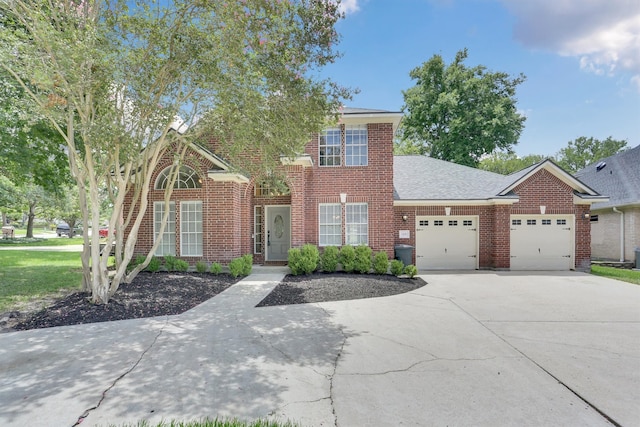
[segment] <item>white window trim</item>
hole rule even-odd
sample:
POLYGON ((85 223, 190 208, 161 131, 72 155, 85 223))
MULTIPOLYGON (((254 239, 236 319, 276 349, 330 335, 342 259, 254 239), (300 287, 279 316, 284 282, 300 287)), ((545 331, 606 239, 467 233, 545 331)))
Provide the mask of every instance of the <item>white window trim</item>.
MULTIPOLYGON (((169 203, 169 213, 173 207, 174 216, 169 215, 162 238, 162 241, 156 249, 155 255, 162 256, 170 255, 174 256, 176 255, 175 240, 176 235, 175 230, 175 202, 171 201, 169 203), (173 248, 173 253, 158 252, 159 250, 164 249, 168 245, 173 248), (168 231, 169 225, 174 224, 174 231, 172 232, 168 231)), ((154 201, 153 224, 153 237, 154 245, 158 237, 159 227, 159 222, 156 221, 156 211, 161 210, 164 214, 164 209, 165 201, 154 201)))
MULTIPOLYGON (((201 200, 194 200, 192 201, 180 201, 180 255, 184 257, 203 257, 203 239, 204 235, 203 228, 203 205, 201 200), (186 210, 184 207, 189 204, 194 204, 195 206, 199 206, 200 212, 200 223, 199 221, 200 231, 185 231, 184 229, 185 225, 191 223, 183 217, 186 210), (199 253, 193 253, 185 254, 185 236, 188 234, 198 236, 198 234, 200 239, 199 244, 199 253)), ((196 221, 195 224, 199 224, 196 221)))
POLYGON ((334 127, 325 129, 318 135, 318 163, 320 167, 341 167, 343 164, 343 135, 341 127, 334 127), (338 147, 339 153, 336 157, 336 155, 327 156, 326 153, 324 157, 326 159, 330 157, 334 159, 337 158, 340 164, 332 164, 330 165, 322 164, 322 160, 321 149, 324 147, 338 147), (338 131, 338 140, 339 144, 322 144, 322 139, 325 134, 330 131, 333 132, 338 131))
POLYGON ((344 142, 345 147, 344 150, 344 165, 347 167, 361 167, 368 166, 368 127, 365 123, 360 125, 345 125, 344 142), (352 148, 361 147, 365 147, 364 164, 349 164, 348 159, 360 158, 362 157, 359 153, 356 157, 352 154, 348 156, 347 149, 350 145, 352 148), (361 130, 364 130, 364 143, 361 141, 358 143, 347 144, 347 136, 350 131, 358 131, 359 136, 361 130))
POLYGON ((263 237, 263 231, 264 223, 263 225, 264 210, 264 206, 254 206, 254 254, 262 254, 264 250, 263 237), (261 249, 260 251, 256 250, 258 245, 260 245, 261 249), (258 211, 260 212, 258 215, 258 211))
MULTIPOLYGON (((342 211, 342 207, 340 203, 322 203, 318 205, 318 242, 320 247, 333 246, 341 246, 343 241, 342 230, 342 224, 343 218, 342 211), (334 227, 338 225, 340 229, 339 239, 341 243, 331 243, 323 242, 322 226, 329 226, 334 227), (340 215, 339 222, 337 223, 326 223, 322 222, 322 217, 321 208, 327 206, 338 207, 338 211, 340 215)), ((329 235, 324 235, 326 240, 326 238, 329 235)), ((331 236, 335 236, 335 234, 331 234, 331 236)))
POLYGON ((368 245, 369 231, 369 222, 368 203, 346 203, 345 206, 344 224, 345 226, 345 244, 356 246, 359 245, 368 245), (350 207, 356 207, 355 206, 366 207, 366 222, 358 222, 348 223, 349 215, 348 211, 350 207), (361 233, 357 233, 358 236, 365 236, 364 241, 359 241, 356 243, 350 243, 346 242, 346 240, 350 234, 350 226, 362 226, 366 226, 366 234, 361 233))

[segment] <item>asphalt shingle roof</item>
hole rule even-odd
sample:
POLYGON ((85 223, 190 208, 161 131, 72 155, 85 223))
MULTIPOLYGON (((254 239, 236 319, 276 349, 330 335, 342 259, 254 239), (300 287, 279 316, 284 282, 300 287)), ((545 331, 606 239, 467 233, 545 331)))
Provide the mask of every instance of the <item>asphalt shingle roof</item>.
POLYGON ((640 204, 640 145, 594 163, 577 172, 575 177, 601 194, 609 197, 609 202, 594 203, 591 209, 600 209, 609 207, 630 205, 633 204, 640 204), (598 170, 598 165, 604 162, 604 166, 598 170))
POLYGON ((399 200, 471 200, 486 199, 494 197, 518 178, 511 176, 507 177, 503 175, 432 158, 427 156, 412 155, 410 156, 394 156, 394 199, 399 200))

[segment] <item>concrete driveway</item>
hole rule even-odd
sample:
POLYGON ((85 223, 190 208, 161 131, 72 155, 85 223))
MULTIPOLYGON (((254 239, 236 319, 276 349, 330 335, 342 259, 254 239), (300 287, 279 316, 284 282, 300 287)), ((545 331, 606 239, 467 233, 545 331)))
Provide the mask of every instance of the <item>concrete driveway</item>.
POLYGON ((384 298, 280 307, 253 308, 283 277, 280 271, 261 270, 213 299, 180 316, 38 330, 0 335, 0 426, 71 426, 81 418, 84 425, 106 425, 148 419, 152 421, 222 416, 291 419, 307 426, 487 425, 577 425, 640 425, 640 290, 638 286, 579 273, 543 273, 529 274, 492 272, 425 274, 428 285, 411 293, 384 298))

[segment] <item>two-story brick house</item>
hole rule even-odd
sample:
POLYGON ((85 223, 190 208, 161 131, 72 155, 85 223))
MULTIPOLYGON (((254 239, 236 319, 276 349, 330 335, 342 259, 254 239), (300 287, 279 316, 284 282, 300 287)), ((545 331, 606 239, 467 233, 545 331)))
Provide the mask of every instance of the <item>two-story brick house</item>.
MULTIPOLYGON (((415 246, 413 260, 420 269, 476 269, 480 268, 555 269, 587 268, 589 256, 589 222, 582 219, 599 195, 549 161, 508 177, 419 156, 393 156, 393 138, 402 117, 398 112, 346 108, 339 124, 313 137, 306 146, 305 153, 294 159, 280 159, 286 187, 275 192, 264 186, 260 177, 249 178, 233 171, 215 152, 214 147, 193 147, 193 155, 185 161, 171 199, 169 222, 156 255, 175 255, 192 263, 200 260, 225 263, 243 254, 252 253, 256 263, 281 263, 286 261, 289 248, 311 243, 321 247, 366 244, 376 251, 383 250, 393 257, 395 245, 402 243, 415 246), (547 251, 562 246, 563 251, 547 251), (519 262, 532 257, 537 261, 519 262)), ((135 252, 148 252, 158 234, 158 226, 164 210, 163 191, 172 157, 168 155, 155 172, 149 199, 150 206, 139 233, 135 252)))

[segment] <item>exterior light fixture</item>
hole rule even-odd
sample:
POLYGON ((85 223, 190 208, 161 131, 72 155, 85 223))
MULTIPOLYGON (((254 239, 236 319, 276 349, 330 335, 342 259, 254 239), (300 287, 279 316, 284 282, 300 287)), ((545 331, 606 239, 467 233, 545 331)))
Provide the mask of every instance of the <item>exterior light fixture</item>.
POLYGON ((340 193, 340 200, 342 204, 346 203, 347 198, 347 194, 345 193, 340 193))
POLYGON ((405 223, 408 219, 408 215, 407 214, 404 214, 402 215, 402 219, 405 223))

